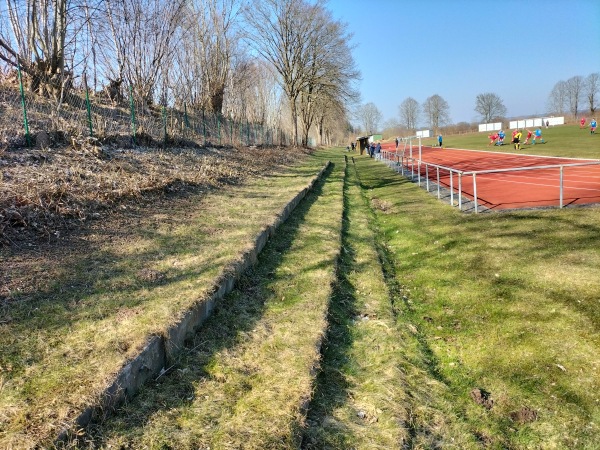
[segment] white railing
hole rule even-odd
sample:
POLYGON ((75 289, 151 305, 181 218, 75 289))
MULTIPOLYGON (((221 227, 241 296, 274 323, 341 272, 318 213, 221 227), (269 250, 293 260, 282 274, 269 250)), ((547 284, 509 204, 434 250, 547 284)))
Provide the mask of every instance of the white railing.
POLYGON ((419 158, 415 158, 394 152, 386 151, 382 151, 382 160, 399 173, 404 176, 406 167, 407 177, 410 168, 410 179, 415 180, 415 164, 417 171, 416 177, 418 185, 421 186, 421 173, 424 172, 426 183, 425 187, 428 193, 430 190, 429 180, 436 180, 437 186, 437 199, 441 198, 440 170, 448 172, 449 178, 450 204, 454 207, 454 198, 455 190, 458 197, 458 206, 459 210, 463 211, 463 193, 467 198, 472 196, 464 192, 462 188, 462 176, 472 176, 473 184, 473 198, 474 212, 479 213, 479 205, 477 191, 477 175, 500 173, 519 172, 532 170, 559 169, 559 207, 564 208, 564 172, 565 168, 590 166, 600 165, 600 160, 589 161, 585 162, 538 166, 532 167, 523 167, 474 171, 465 171, 452 168, 423 161, 419 158), (430 168, 435 169, 436 177, 430 176, 430 168), (456 190, 454 188, 454 179, 456 175, 458 186, 456 190))

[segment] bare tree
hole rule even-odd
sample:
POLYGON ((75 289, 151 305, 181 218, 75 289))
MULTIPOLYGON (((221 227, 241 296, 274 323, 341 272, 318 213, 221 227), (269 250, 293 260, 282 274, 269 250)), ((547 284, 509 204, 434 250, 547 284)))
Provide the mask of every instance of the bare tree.
POLYGON ((304 0, 253 0, 244 11, 244 16, 249 26, 246 30, 246 36, 257 53, 271 63, 281 78, 281 85, 289 101, 293 130, 294 143, 298 143, 298 100, 302 90, 306 87, 310 77, 311 66, 307 64, 311 57, 311 50, 310 45, 316 18, 320 14, 322 3, 312 4, 304 0))
POLYGON ((417 126, 418 119, 420 114, 420 106, 418 102, 413 97, 408 97, 400 104, 399 109, 399 113, 401 124, 405 126, 408 129, 412 131, 416 130, 417 126))
POLYGON ((225 102, 226 116, 240 120, 248 120, 269 127, 279 126, 282 107, 282 93, 271 67, 267 62, 260 60, 253 60, 240 56, 234 59, 226 91, 225 102))
POLYGON ((585 82, 583 76, 576 76, 569 78, 566 82, 566 97, 569 110, 573 117, 577 117, 579 109, 579 104, 581 100, 583 93, 585 82))
POLYGON ((383 117, 382 114, 374 103, 370 102, 360 107, 358 111, 357 116, 361 122, 362 127, 365 133, 372 134, 376 132, 383 117))
POLYGON ((591 74, 586 78, 585 83, 585 95, 589 104, 589 109, 591 114, 594 114, 596 110, 597 95, 600 90, 600 72, 596 72, 591 74))
POLYGON ((481 115, 484 123, 489 123, 496 118, 504 117, 506 114, 506 108, 498 95, 494 93, 485 93, 477 95, 476 102, 475 111, 481 115))
POLYGON ((427 98, 423 104, 422 108, 428 123, 429 127, 437 132, 441 126, 445 125, 450 121, 449 114, 449 104, 440 96, 436 94, 427 98))
POLYGON ((560 114, 564 114, 567 109, 567 83, 561 80, 555 84, 549 96, 548 103, 549 110, 555 113, 560 114))
POLYGON ((204 88, 204 102, 209 110, 218 115, 222 115, 225 92, 231 68, 232 59, 237 48, 238 34, 238 16, 240 12, 240 0, 203 0, 193 2, 195 11, 192 18, 196 22, 193 28, 194 41, 198 43, 199 67, 202 73, 202 80, 204 88))
POLYGON ((6 0, 6 11, 14 38, 12 40, 7 33, 0 34, 0 59, 16 68, 18 64, 23 71, 30 75, 29 86, 31 90, 58 98, 62 93, 65 82, 65 53, 68 28, 72 21, 69 14, 73 9, 67 9, 68 0, 6 0))
POLYGON ((346 106, 338 99, 333 98, 329 101, 318 102, 315 106, 317 121, 317 129, 320 144, 331 145, 334 138, 338 143, 343 137, 345 140, 345 129, 347 122, 347 111, 346 106))
POLYGON ((382 126, 382 130, 384 134, 392 136, 398 136, 402 135, 406 132, 406 128, 399 122, 397 118, 390 118, 383 122, 382 126))
POLYGON ((351 36, 346 33, 347 25, 332 19, 330 12, 317 5, 319 11, 315 16, 313 31, 309 46, 308 59, 306 63, 308 70, 306 83, 300 94, 298 107, 302 120, 302 144, 307 144, 310 130, 316 120, 323 119, 325 110, 330 106, 338 108, 358 97, 358 93, 352 88, 352 82, 359 77, 350 49, 347 44, 350 40, 351 36))
POLYGON ((166 2, 159 0, 123 0, 116 2, 105 0, 107 8, 107 19, 111 28, 114 48, 118 62, 119 73, 115 78, 128 80, 138 98, 147 103, 152 103, 158 86, 160 76, 168 76, 169 62, 174 56, 174 43, 182 22, 182 14, 187 0, 179 0, 166 2))

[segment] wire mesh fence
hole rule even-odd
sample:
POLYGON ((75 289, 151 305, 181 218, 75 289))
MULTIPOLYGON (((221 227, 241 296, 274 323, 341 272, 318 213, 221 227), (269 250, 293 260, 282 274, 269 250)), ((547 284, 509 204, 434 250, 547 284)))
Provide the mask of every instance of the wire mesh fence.
POLYGON ((247 119, 217 115, 185 103, 174 107, 152 104, 137 96, 133 88, 125 89, 117 95, 110 95, 107 91, 91 92, 83 81, 80 87, 68 86, 63 81, 53 90, 52 86, 41 89, 43 83, 18 71, 0 78, 0 147, 49 146, 56 142, 82 139, 90 137, 97 139, 111 139, 122 145, 176 144, 190 141, 200 145, 229 145, 233 146, 290 145, 292 140, 289 134, 280 128, 252 122, 247 119))

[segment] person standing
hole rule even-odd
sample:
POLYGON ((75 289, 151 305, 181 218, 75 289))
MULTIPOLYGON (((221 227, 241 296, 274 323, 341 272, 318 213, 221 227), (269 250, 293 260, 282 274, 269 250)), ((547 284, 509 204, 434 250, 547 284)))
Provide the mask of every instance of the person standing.
POLYGON ((438 143, 440 148, 442 148, 442 136, 440 133, 438 136, 438 143))
POLYGON ((582 117, 580 121, 580 129, 583 129, 585 125, 586 121, 586 118, 584 117, 582 117))
POLYGON ((397 151, 399 144, 399 140, 397 136, 395 139, 395 147, 397 151))
POLYGON ((545 143, 543 138, 542 136, 542 132, 540 127, 538 127, 535 131, 534 136, 532 141, 532 145, 535 145, 537 139, 539 139, 541 143, 545 143))
POLYGON ((595 134, 595 130, 597 126, 597 123, 595 118, 592 118, 591 122, 590 123, 590 134, 595 134))
POLYGON ((376 159, 378 159, 378 161, 381 157, 381 144, 378 142, 375 148, 376 159))
POLYGON ((498 141, 496 145, 502 145, 504 144, 505 132, 502 130, 500 130, 498 134, 498 141))
POLYGON ((520 140, 522 136, 522 132, 520 130, 516 130, 515 129, 516 133, 513 133, 513 140, 512 142, 514 145, 515 150, 518 151, 520 150, 520 140))

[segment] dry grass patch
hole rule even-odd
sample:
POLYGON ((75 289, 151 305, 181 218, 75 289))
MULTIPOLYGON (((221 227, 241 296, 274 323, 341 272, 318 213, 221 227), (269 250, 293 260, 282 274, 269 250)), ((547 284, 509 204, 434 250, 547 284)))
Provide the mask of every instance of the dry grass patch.
MULTIPOLYGON (((238 190, 235 186, 219 185, 221 189, 203 193, 191 190, 182 195, 156 197, 154 202, 122 202, 125 207, 105 216, 105 220, 92 222, 85 232, 69 235, 57 245, 43 246, 33 240, 33 253, 18 247, 3 248, 2 253, 2 292, 0 314, 0 447, 27 447, 47 444, 85 405, 92 403, 125 361, 137 353, 150 335, 164 332, 190 306, 208 295, 221 278, 250 246, 261 229, 274 221, 282 208, 318 172, 320 161, 305 158, 304 166, 289 163, 292 159, 287 155, 269 170, 262 161, 247 172, 255 174, 238 190), (28 270, 37 267, 38 279, 28 270)), ((231 165, 250 163, 249 155, 231 165)), ((233 152, 223 164, 236 158, 233 152)))
POLYGON ((393 312, 378 258, 373 237, 354 173, 354 167, 350 166, 347 172, 343 242, 343 250, 338 271, 338 280, 332 301, 330 316, 330 327, 325 345, 324 358, 314 397, 311 403, 302 448, 393 448, 399 443, 407 440, 408 430, 402 425, 406 422, 405 395, 398 380, 403 376, 397 364, 400 356, 399 344, 396 340, 393 312))
POLYGON ((342 169, 336 168, 297 209, 267 246, 260 258, 258 266, 244 276, 237 289, 220 304, 175 367, 154 386, 148 386, 116 416, 97 428, 89 438, 94 445, 160 448, 165 445, 178 448, 296 448, 304 419, 305 405, 310 397, 315 370, 318 365, 320 344, 326 325, 326 315, 340 242, 342 169))

